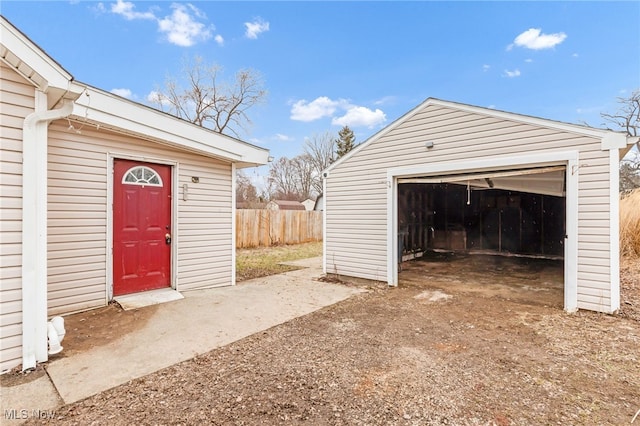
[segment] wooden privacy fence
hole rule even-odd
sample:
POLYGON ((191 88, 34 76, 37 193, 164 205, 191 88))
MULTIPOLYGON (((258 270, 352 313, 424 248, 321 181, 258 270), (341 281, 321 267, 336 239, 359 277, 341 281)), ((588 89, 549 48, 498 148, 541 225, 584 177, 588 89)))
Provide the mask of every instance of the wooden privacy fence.
POLYGON ((321 241, 323 236, 322 227, 322 211, 312 211, 249 209, 236 209, 236 248, 243 248, 289 244, 297 244, 307 242, 321 241))

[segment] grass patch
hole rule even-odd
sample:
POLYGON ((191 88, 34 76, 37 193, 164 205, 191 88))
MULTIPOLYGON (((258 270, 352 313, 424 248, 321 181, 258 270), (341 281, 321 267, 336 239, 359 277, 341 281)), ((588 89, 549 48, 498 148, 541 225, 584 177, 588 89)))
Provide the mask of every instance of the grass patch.
POLYGON ((285 272, 297 269, 296 267, 280 264, 284 262, 314 257, 322 256, 322 242, 313 242, 303 244, 253 248, 249 249, 237 249, 236 254, 236 280, 241 281, 285 272))
POLYGON ((636 190, 620 199, 620 250, 622 255, 626 257, 635 258, 640 257, 640 188, 636 190))

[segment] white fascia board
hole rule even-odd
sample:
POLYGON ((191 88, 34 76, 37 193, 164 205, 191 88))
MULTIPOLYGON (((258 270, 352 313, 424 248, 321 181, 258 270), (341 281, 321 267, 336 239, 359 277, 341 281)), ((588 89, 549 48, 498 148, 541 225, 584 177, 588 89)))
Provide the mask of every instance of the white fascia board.
POLYGON ((441 100, 433 98, 429 98, 391 123, 331 165, 324 172, 329 172, 355 154, 400 125, 412 117, 419 111, 431 105, 435 105, 449 108, 483 115, 513 121, 579 134, 591 137, 601 138, 608 134, 615 132, 555 121, 547 119, 513 113, 459 103, 441 100))
POLYGON ((617 132, 609 132, 602 136, 601 143, 601 150, 614 150, 625 149, 630 144, 628 140, 634 138, 629 138, 626 134, 617 132))
POLYGON ((262 165, 268 162, 269 151, 195 125, 191 123, 165 113, 89 86, 85 86, 85 95, 80 97, 76 102, 73 114, 79 122, 85 120, 91 123, 119 132, 133 134, 183 149, 234 162, 262 165))
POLYGON ((63 89, 67 89, 70 82, 74 77, 70 74, 40 48, 2 16, 0 16, 0 39, 3 47, 2 52, 2 57, 5 62, 30 81, 41 91, 46 92, 49 87, 53 87, 63 89))
POLYGON ((424 107, 431 105, 437 105, 497 118, 529 124, 588 136, 601 138, 606 134, 611 132, 607 130, 599 129, 542 118, 476 106, 431 98, 421 105, 424 107))
POLYGON ((332 170, 361 150, 375 141, 379 139, 392 130, 411 117, 425 106, 426 102, 424 102, 403 115, 373 135, 337 160, 323 171, 328 176, 332 170))

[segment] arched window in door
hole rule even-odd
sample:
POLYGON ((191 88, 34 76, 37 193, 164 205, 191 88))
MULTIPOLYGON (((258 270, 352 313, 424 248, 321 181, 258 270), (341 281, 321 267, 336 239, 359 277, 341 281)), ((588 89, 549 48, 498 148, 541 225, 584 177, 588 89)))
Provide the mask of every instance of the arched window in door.
POLYGON ((122 181, 123 184, 138 185, 145 185, 162 187, 163 183, 161 178, 156 171, 146 166, 135 166, 126 171, 123 176, 122 181))

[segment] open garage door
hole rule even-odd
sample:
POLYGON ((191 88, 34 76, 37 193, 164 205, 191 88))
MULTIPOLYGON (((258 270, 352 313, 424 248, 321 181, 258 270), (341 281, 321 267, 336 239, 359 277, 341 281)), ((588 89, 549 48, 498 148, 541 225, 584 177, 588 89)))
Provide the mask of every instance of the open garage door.
POLYGON ((442 250, 476 252, 509 255, 523 255, 535 257, 563 257, 566 209, 565 202, 565 166, 548 167, 420 177, 399 178, 397 207, 399 260, 415 257, 429 250, 442 250))
MULTIPOLYGON (((484 273, 499 277, 502 270, 512 280, 515 269, 520 276, 530 267, 537 272, 530 276, 538 276, 540 269, 545 268, 546 285, 550 285, 550 277, 555 277, 555 282, 547 290, 557 291, 558 303, 562 303, 564 245, 566 233, 566 165, 425 176, 397 177, 398 271, 402 271, 402 263, 418 258, 415 262, 442 262, 445 258, 453 262, 463 260, 464 268, 457 266, 448 269, 458 272, 471 268, 468 272, 475 274, 484 273), (504 257, 503 261, 495 262, 496 256, 504 257)), ((416 270, 416 265, 405 265, 405 269, 416 270)), ((434 264, 422 263, 426 267, 433 269, 434 264)))
POLYGON ((565 166, 553 166, 551 167, 509 170, 486 172, 411 178, 399 178, 397 183, 452 183, 466 185, 474 189, 499 189, 519 191, 541 194, 560 196, 565 196, 565 166))

